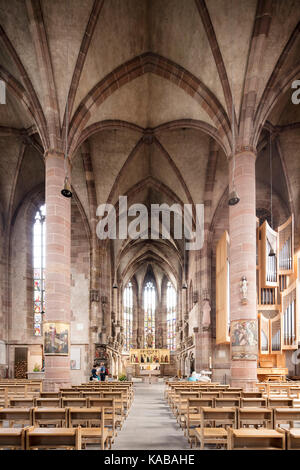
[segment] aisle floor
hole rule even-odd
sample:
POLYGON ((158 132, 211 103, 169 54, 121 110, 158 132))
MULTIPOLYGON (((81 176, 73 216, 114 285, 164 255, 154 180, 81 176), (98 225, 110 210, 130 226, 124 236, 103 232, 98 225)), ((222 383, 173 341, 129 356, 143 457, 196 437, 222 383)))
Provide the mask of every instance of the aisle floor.
POLYGON ((135 397, 127 418, 124 423, 121 432, 120 429, 111 450, 149 450, 153 449, 164 450, 180 450, 189 449, 188 442, 172 413, 164 397, 165 384, 160 383, 156 384, 135 383, 135 397))

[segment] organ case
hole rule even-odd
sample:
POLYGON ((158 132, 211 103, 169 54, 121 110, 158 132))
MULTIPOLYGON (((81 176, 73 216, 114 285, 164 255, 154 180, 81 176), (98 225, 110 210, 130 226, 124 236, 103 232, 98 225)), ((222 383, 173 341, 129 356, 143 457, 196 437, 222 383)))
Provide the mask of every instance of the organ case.
POLYGON ((216 252, 216 344, 230 343, 229 326, 230 328, 230 300, 229 277, 229 236, 227 231, 225 231, 222 236, 217 245, 216 252))

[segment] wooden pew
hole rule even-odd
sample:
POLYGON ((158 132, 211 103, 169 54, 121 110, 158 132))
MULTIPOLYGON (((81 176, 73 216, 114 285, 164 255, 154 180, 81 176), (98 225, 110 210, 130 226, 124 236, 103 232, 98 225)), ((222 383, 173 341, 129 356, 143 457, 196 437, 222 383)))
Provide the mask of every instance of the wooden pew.
POLYGON ((291 408, 285 407, 283 408, 274 408, 273 410, 274 416, 273 420, 274 424, 274 428, 280 427, 281 424, 288 424, 290 428, 294 428, 294 422, 296 421, 300 421, 300 408, 291 408))
POLYGON ((247 407, 255 407, 257 408, 262 407, 266 408, 267 406, 267 399, 265 398, 246 398, 242 397, 240 400, 240 407, 244 408, 247 407))
POLYGON ((241 397, 244 398, 263 398, 262 396, 262 392, 256 391, 242 391, 241 393, 241 397))
POLYGON ((184 429, 185 434, 187 437, 192 449, 193 442, 195 442, 195 438, 194 429, 199 426, 200 426, 201 422, 201 407, 213 407, 214 403, 214 399, 204 398, 206 399, 200 398, 189 398, 187 401, 187 413, 183 416, 182 420, 183 422, 181 427, 184 429))
POLYGON ((61 399, 59 398, 36 398, 35 401, 35 407, 39 407, 48 408, 52 407, 59 408, 61 407, 61 399))
POLYGON ((222 392, 216 391, 217 392, 213 392, 207 391, 209 392, 203 392, 201 391, 200 397, 203 398, 216 398, 220 397, 222 392))
POLYGON ((3 421, 9 421, 9 427, 13 427, 15 423, 19 424, 23 427, 27 426, 32 424, 32 408, 20 408, 13 407, 9 408, 1 408, 0 411, 0 427, 3 427, 3 421))
POLYGON ((224 398, 228 397, 229 398, 240 398, 241 396, 241 392, 239 391, 223 391, 221 395, 224 398))
POLYGON ((24 428, 0 428, 0 449, 21 450, 25 450, 25 431, 26 427, 24 428))
POLYGON ((115 401, 114 398, 88 398, 88 406, 91 408, 99 408, 104 409, 104 427, 111 427, 112 431, 113 432, 109 433, 110 447, 112 442, 114 441, 114 437, 117 435, 116 428, 118 425, 121 429, 121 424, 122 416, 117 414, 116 413, 115 401))
POLYGON ((122 392, 103 392, 101 398, 109 398, 114 399, 115 403, 115 407, 116 415, 118 415, 122 418, 121 421, 121 426, 122 426, 124 419, 127 417, 128 413, 128 406, 122 392))
POLYGON ((40 398, 60 398, 61 396, 61 392, 40 392, 40 398))
POLYGON ((61 391, 61 397, 68 398, 81 398, 83 396, 81 392, 79 391, 61 391))
POLYGON ((53 407, 47 408, 39 408, 35 407, 37 408, 33 408, 32 421, 33 425, 37 427, 47 426, 54 426, 59 428, 68 427, 68 408, 57 408, 53 407))
POLYGON ((200 392, 195 391, 184 391, 179 393, 179 397, 178 398, 173 404, 173 411, 176 418, 179 424, 181 424, 181 418, 187 411, 187 400, 191 398, 200 398, 200 392))
POLYGON ((228 429, 228 450, 285 450, 285 437, 284 433, 272 429, 268 429, 262 428, 260 429, 247 428, 243 429, 228 429))
POLYGON ((247 407, 243 408, 238 408, 238 428, 243 428, 244 426, 249 427, 249 425, 254 426, 261 426, 267 428, 273 428, 273 413, 272 409, 266 408, 247 407))
POLYGON ((223 445, 228 446, 228 435, 226 427, 236 428, 236 408, 232 407, 224 408, 213 408, 203 407, 201 410, 201 423, 200 427, 195 429, 195 435, 196 439, 200 444, 200 449, 203 451, 205 444, 212 444, 223 445))
POLYGON ((104 427, 108 429, 108 436, 109 448, 111 448, 111 445, 114 441, 114 439, 117 434, 117 425, 121 428, 121 424, 122 416, 117 414, 115 408, 115 398, 93 398, 88 400, 88 406, 91 408, 99 408, 104 409, 104 427))
POLYGON ((222 397, 218 398, 215 398, 214 401, 214 406, 218 408, 219 407, 239 407, 240 405, 240 398, 236 397, 222 397))
POLYGON ((25 430, 26 442, 26 450, 51 449, 81 450, 81 429, 69 428, 38 428, 33 426, 25 430))
POLYGON ((34 407, 34 398, 21 398, 13 397, 9 399, 9 402, 8 406, 11 407, 16 407, 21 408, 25 407, 26 408, 30 408, 34 407))
POLYGON ((279 407, 293 407, 293 399, 289 398, 280 397, 276 398, 270 397, 268 399, 268 407, 272 408, 279 407))
MULTIPOLYGON (((100 438, 101 442, 100 446, 102 451, 104 450, 105 444, 109 438, 108 429, 104 427, 104 412, 105 408, 68 408, 68 421, 69 427, 80 426, 84 425, 88 429, 92 427, 88 424, 92 422, 97 422, 98 434, 98 438, 101 430, 100 438)), ((86 439, 90 436, 85 435, 86 439)))
POLYGON ((292 428, 287 431, 286 440, 287 438, 287 450, 300 450, 300 428, 292 428))
POLYGON ((88 407, 88 398, 80 397, 82 398, 67 398, 63 397, 62 399, 61 397, 61 404, 62 408, 71 407, 77 407, 84 408, 88 407))

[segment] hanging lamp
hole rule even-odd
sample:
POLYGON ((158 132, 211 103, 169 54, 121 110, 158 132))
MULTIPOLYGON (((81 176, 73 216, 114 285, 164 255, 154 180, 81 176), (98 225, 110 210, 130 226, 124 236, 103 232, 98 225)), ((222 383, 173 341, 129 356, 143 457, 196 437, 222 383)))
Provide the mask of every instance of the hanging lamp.
POLYGON ((233 73, 232 76, 232 156, 233 160, 232 177, 232 189, 229 195, 228 201, 228 205, 232 206, 237 205, 240 200, 240 199, 237 192, 235 188, 234 180, 235 164, 235 152, 236 148, 235 141, 235 112, 234 107, 233 86, 233 73))
MULTIPOLYGON (((273 223, 272 204, 272 150, 271 131, 269 134, 269 140, 270 140, 269 144, 269 148, 270 166, 270 199, 271 217, 271 227, 273 230, 273 223)), ((276 254, 272 246, 269 252, 269 257, 274 257, 276 254)))
MULTIPOLYGON (((68 157, 68 141, 69 119, 69 111, 68 107, 69 99, 69 92, 67 96, 66 107, 66 125, 65 142, 65 146, 64 167, 65 173, 64 186, 62 190, 61 189, 61 193, 64 197, 68 198, 72 198, 72 193, 71 186, 68 175, 67 163, 68 157)), ((68 69, 68 45, 67 47, 67 71, 68 69)))

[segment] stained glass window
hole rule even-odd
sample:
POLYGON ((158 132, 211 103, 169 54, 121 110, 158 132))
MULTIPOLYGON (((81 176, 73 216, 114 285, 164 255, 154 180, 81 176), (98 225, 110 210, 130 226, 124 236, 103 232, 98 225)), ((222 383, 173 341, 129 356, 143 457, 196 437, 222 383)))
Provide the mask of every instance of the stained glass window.
POLYGON ((124 290, 123 299, 123 316, 124 338, 125 336, 124 343, 124 350, 127 351, 133 347, 132 341, 133 333, 133 295, 132 284, 130 281, 124 290))
POLYGON ((34 328, 34 336, 42 336, 41 326, 42 324, 42 315, 45 311, 45 245, 46 225, 45 221, 46 211, 46 206, 42 205, 36 214, 33 229, 33 270, 34 296, 33 300, 34 328))
POLYGON ((166 302, 167 300, 167 348, 171 350, 176 350, 176 320, 177 300, 176 291, 170 282, 168 282, 167 287, 167 297, 166 302))
POLYGON ((145 347, 155 347, 155 315, 156 301, 155 288, 153 282, 147 282, 144 288, 144 341, 145 347))

